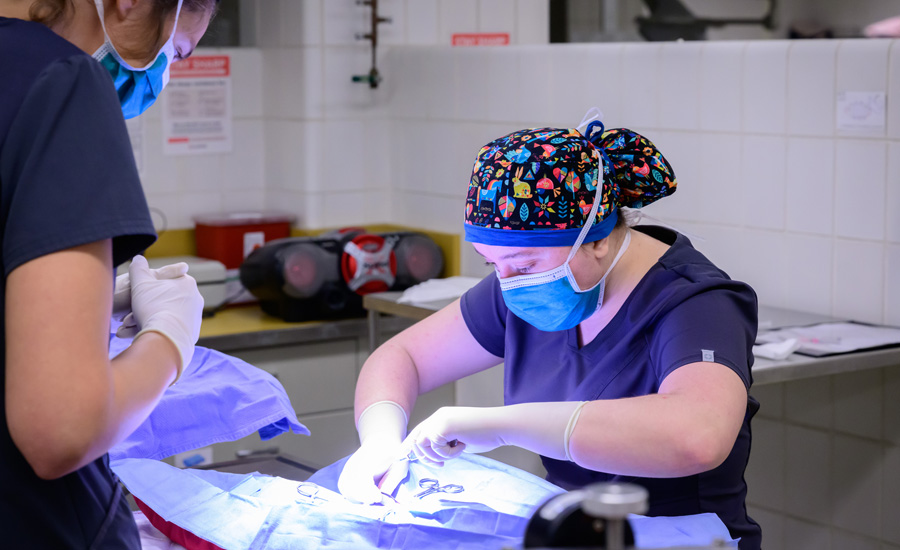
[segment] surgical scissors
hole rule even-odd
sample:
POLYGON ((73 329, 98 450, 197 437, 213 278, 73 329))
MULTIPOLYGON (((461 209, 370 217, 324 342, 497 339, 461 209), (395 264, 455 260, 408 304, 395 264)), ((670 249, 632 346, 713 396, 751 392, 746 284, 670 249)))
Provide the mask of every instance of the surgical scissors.
POLYGON ((425 490, 415 495, 415 497, 421 499, 431 494, 439 492, 452 493, 459 493, 464 491, 464 487, 456 484, 450 484, 442 486, 439 483, 436 479, 428 478, 421 478, 418 485, 425 490))
POLYGON ((310 503, 315 504, 316 499, 326 502, 330 499, 319 495, 320 486, 310 482, 300 482, 296 489, 297 493, 308 500, 310 503))

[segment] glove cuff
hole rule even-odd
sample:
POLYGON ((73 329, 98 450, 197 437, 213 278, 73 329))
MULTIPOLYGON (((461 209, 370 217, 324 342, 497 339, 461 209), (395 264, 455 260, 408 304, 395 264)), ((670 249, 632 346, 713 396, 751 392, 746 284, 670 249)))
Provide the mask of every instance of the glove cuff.
POLYGON ((384 437, 396 438, 398 442, 405 438, 408 424, 408 416, 403 407, 394 401, 385 400, 371 404, 361 413, 357 422, 357 429, 361 444, 364 444, 366 439, 375 434, 379 434, 384 437))
POLYGON ((161 335, 168 339, 175 347, 178 352, 180 362, 176 364, 177 371, 176 376, 170 385, 170 387, 178 381, 185 367, 191 360, 193 353, 193 346, 191 346, 186 350, 178 343, 177 339, 165 331, 154 327, 147 327, 136 334, 135 339, 136 340, 146 333, 153 332, 161 335))
POLYGON ((582 411, 587 402, 588 401, 582 401, 572 413, 567 424, 564 436, 564 444, 563 442, 565 456, 568 461, 575 462, 570 453, 570 442, 572 434, 582 411))

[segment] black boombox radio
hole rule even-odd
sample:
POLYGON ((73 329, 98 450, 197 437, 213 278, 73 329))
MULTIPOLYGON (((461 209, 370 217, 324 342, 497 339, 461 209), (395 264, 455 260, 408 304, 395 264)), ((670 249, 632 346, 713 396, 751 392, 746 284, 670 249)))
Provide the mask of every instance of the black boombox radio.
POLYGON ((253 251, 240 266, 240 279, 243 286, 257 298, 263 311, 289 322, 356 317, 363 316, 362 296, 369 293, 404 289, 440 275, 444 265, 442 251, 429 236, 416 232, 368 233, 360 229, 350 228, 316 237, 299 237, 274 240, 253 251))

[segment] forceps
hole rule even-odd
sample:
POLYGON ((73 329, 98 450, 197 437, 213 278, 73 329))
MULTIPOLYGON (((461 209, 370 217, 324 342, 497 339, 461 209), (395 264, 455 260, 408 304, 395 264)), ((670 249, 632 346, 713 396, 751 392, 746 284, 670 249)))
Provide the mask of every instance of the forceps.
POLYGON ((415 495, 415 497, 421 499, 431 494, 439 492, 452 493, 459 493, 464 491, 464 487, 456 484, 450 484, 442 486, 439 483, 436 479, 428 478, 421 478, 418 485, 425 490, 415 495))

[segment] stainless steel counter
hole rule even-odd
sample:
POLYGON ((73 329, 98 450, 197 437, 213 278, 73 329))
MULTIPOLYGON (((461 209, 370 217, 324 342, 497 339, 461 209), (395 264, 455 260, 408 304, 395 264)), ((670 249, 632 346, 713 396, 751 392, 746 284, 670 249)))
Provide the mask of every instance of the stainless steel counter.
MULTIPOLYGON (((784 360, 777 361, 756 357, 752 371, 755 385, 771 384, 801 379, 900 365, 900 347, 866 351, 816 358, 794 353, 784 360)), ((368 312, 370 348, 374 349, 380 331, 389 330, 388 323, 397 316, 418 320, 424 318, 453 301, 449 300, 411 304, 396 303, 402 292, 386 292, 366 295, 362 303, 368 312)), ((759 306, 759 322, 760 330, 774 329, 789 326, 798 326, 838 320, 832 317, 765 306, 759 306)))
MULTIPOLYGON (((318 342, 329 340, 366 337, 370 332, 365 318, 357 318, 336 320, 289 323, 264 314, 256 305, 238 308, 226 309, 203 321, 198 345, 224 352, 318 342)), ((391 317, 383 320, 380 330, 397 332, 413 324, 409 318, 401 317, 391 317)))

